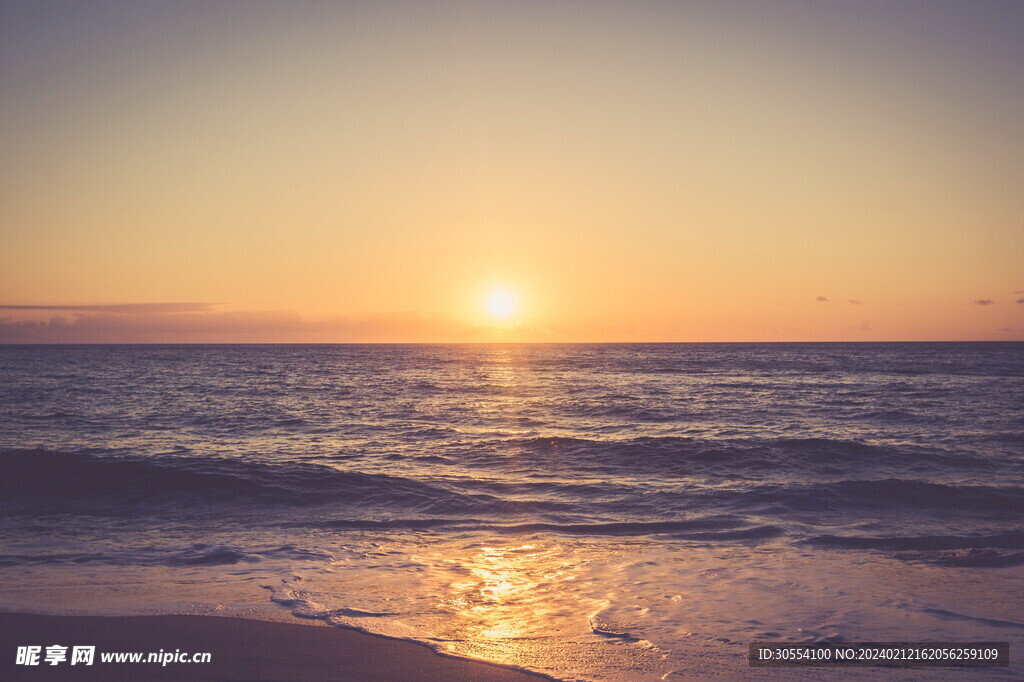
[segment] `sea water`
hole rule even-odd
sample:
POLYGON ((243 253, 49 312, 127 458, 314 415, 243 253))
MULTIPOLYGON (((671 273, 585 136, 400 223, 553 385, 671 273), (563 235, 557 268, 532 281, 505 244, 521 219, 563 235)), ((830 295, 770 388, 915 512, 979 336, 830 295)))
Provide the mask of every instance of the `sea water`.
MULTIPOLYGON (((796 672, 747 668, 748 641, 1010 641, 1014 651, 1024 650, 1024 344, 1020 343, 812 344, 0 346, 0 609, 48 613, 210 613, 305 619, 423 642, 441 652, 521 666, 563 679, 620 680, 763 677, 796 672)), ((834 676, 878 678, 881 669, 828 670, 834 676)), ((1013 677, 1012 668, 971 671, 987 678, 1013 677)), ((930 668, 928 677, 964 675, 930 668)))

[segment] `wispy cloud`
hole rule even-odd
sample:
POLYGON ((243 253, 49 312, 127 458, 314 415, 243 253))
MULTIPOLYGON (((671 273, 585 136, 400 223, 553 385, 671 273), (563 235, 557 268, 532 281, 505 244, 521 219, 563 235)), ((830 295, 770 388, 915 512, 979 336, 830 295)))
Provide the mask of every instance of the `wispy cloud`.
POLYGON ((1024 298, 1021 298, 1016 301, 1017 304, 1024 304, 1024 298))
POLYGON ((440 342, 456 340, 489 341, 495 330, 465 324, 446 315, 414 312, 393 312, 358 318, 336 318, 318 321, 302 319, 297 313, 289 311, 227 312, 182 312, 170 315, 163 309, 141 313, 102 312, 79 314, 73 317, 55 316, 46 321, 0 319, 0 343, 202 343, 375 342, 406 341, 440 342))
POLYGON ((861 305, 861 301, 860 301, 856 299, 849 299, 847 304, 854 305, 861 305))
POLYGON ((980 305, 984 306, 991 305, 995 303, 992 299, 977 299, 972 302, 976 305, 980 305))
POLYGON ((822 296, 818 296, 815 301, 822 302, 829 302, 829 298, 822 296))
POLYGON ((9 310, 31 310, 40 311, 44 310, 124 314, 152 314, 208 312, 212 310, 215 304, 196 302, 173 302, 171 303, 144 303, 101 305, 0 305, 0 309, 9 310))

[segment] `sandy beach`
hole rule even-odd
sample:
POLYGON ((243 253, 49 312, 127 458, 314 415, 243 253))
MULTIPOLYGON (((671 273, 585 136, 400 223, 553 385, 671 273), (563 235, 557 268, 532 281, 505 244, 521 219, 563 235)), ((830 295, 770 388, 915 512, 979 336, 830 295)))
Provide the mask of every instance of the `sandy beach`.
POLYGON ((283 681, 316 680, 443 680, 453 682, 508 682, 547 679, 540 676, 488 664, 437 655, 424 646, 337 628, 208 616, 153 616, 131 617, 47 616, 0 613, 0 634, 3 655, 0 664, 0 678, 7 680, 272 680, 283 681), (178 649, 187 653, 210 652, 210 663, 101 663, 100 654, 106 652, 164 652, 178 649), (17 646, 42 646, 38 665, 17 665, 16 659, 17 646), (70 664, 72 646, 96 646, 94 665, 70 664), (68 647, 68 660, 50 666, 45 662, 46 647, 56 644, 68 647))

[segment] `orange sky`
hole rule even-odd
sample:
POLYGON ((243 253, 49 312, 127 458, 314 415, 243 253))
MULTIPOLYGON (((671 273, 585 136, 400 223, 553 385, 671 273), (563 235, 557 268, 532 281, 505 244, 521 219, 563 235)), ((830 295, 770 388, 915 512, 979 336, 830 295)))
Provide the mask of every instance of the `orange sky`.
POLYGON ((1024 340, 1024 156, 1021 4, 992 2, 980 13, 968 3, 816 3, 792 2, 659 2, 89 3, 5 3, 0 66, 0 319, 0 341, 527 341, 1024 340), (499 289, 515 300, 509 317, 489 315, 486 298, 499 289), (144 306, 201 301, 189 309, 144 306))

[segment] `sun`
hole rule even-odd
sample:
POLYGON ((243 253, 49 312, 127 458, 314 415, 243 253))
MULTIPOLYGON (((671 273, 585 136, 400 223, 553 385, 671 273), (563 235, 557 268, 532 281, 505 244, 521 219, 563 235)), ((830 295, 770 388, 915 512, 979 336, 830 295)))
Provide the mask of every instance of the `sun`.
POLYGON ((487 295, 486 302, 486 310, 491 317, 500 320, 508 320, 516 310, 516 299, 511 293, 505 290, 494 290, 487 295))

